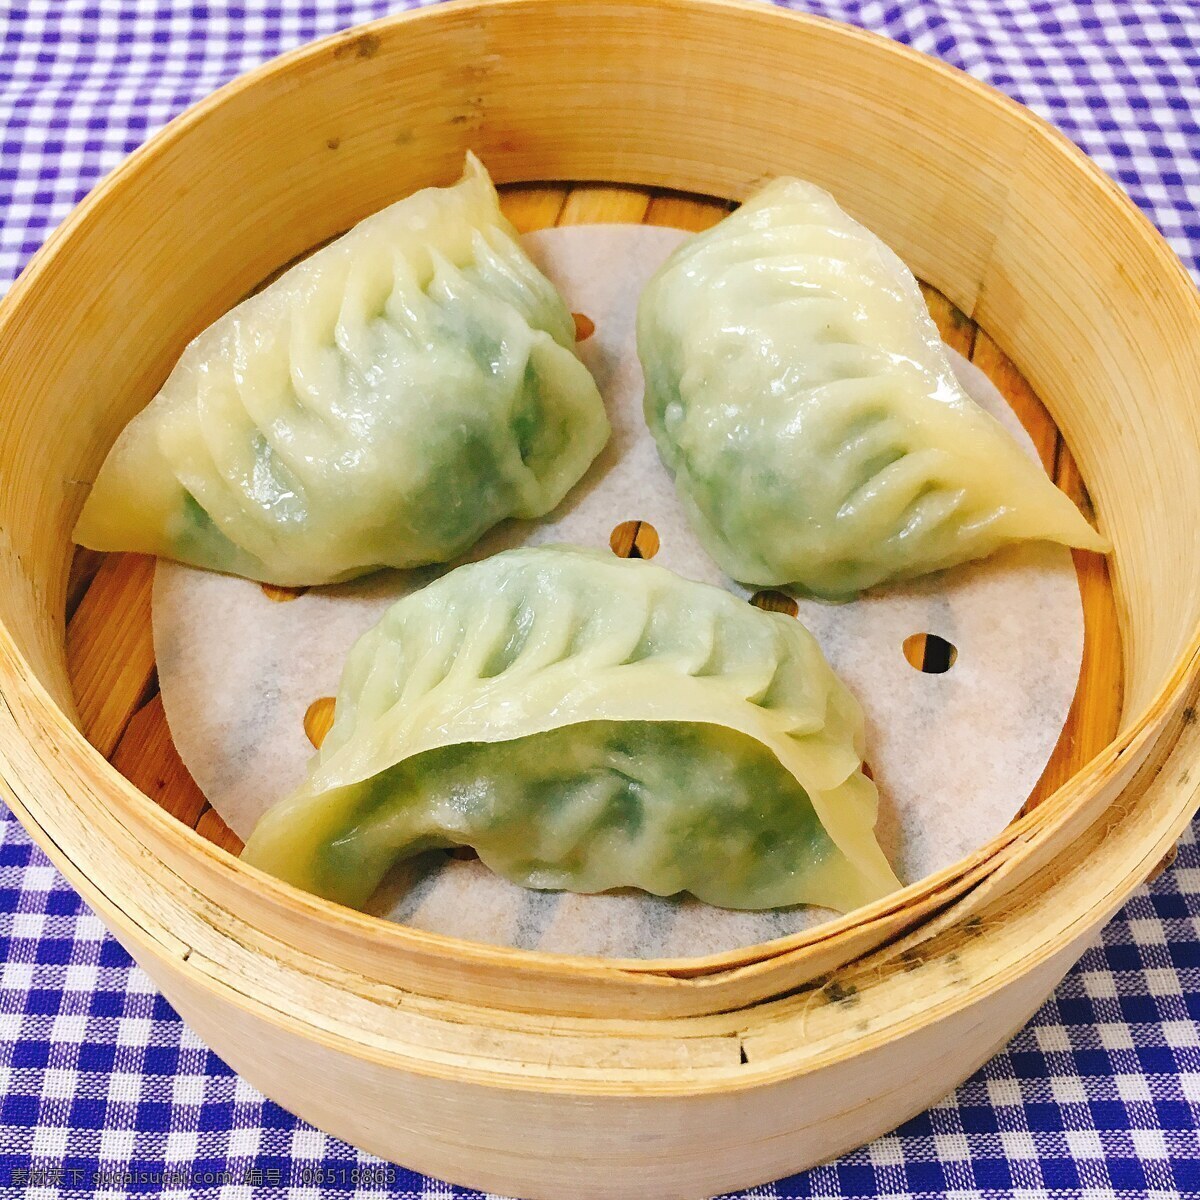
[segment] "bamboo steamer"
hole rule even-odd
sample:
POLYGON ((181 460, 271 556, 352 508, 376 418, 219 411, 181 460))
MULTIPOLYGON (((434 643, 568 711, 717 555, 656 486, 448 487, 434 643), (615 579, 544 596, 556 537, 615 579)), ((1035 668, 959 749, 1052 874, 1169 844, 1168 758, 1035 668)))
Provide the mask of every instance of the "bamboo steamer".
POLYGON ((817 19, 722 0, 501 0, 451 5, 388 19, 297 51, 232 84, 173 123, 95 189, 29 266, 0 309, 0 787, 24 825, 199 1034, 256 1086, 313 1123, 406 1166, 501 1194, 551 1198, 700 1197, 784 1175, 865 1141, 931 1104, 1003 1045, 1044 1000, 1093 935, 1171 846, 1197 805, 1200 566, 1192 513, 1200 490, 1200 302, 1180 263, 1119 190, 1062 137, 1025 110, 963 75, 883 39, 817 19), (385 924, 298 893, 250 869, 157 807, 104 760, 82 735, 65 662, 63 617, 72 529, 86 486, 121 427, 154 393, 187 340, 278 266, 411 189, 455 177, 466 148, 477 150, 500 181, 578 179, 667 187, 737 199, 768 173, 796 172, 825 185, 1004 348, 1065 430, 1115 550, 1110 567, 1124 663, 1122 719, 1115 737, 1057 790, 968 860, 887 900, 806 934, 710 959, 620 963, 496 949, 385 924))

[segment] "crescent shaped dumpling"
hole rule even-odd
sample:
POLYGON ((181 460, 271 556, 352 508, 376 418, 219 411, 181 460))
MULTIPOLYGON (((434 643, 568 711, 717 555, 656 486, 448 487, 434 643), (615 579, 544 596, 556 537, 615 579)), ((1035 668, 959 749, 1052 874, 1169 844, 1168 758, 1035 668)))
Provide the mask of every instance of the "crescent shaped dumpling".
POLYGON ((125 427, 101 468, 73 534, 76 542, 100 550, 138 550, 274 584, 313 585, 348 579, 384 566, 407 567, 450 560, 505 517, 538 518, 556 506, 605 444, 610 431, 597 386, 574 352, 574 324, 561 298, 519 246, 484 167, 472 155, 455 186, 422 190, 373 215, 223 316, 191 342, 155 399, 125 427))
POLYGON ((957 381, 912 273, 880 239, 848 216, 825 190, 798 179, 778 178, 726 219, 682 245, 651 280, 639 302, 638 346, 646 380, 645 417, 702 543, 726 573, 748 585, 794 587, 820 598, 845 599, 881 583, 913 577, 987 555, 1009 542, 1039 538, 1106 553, 1110 546, 994 419, 970 400, 957 381))
POLYGON ((683 579, 653 564, 565 546, 517 549, 459 568, 396 603, 355 645, 346 662, 332 726, 299 790, 267 810, 244 849, 245 860, 304 889, 356 907, 366 903, 393 863, 428 849, 468 845, 494 871, 520 886, 591 893, 629 885, 660 895, 688 892, 710 904, 743 910, 811 903, 846 911, 900 887, 875 838, 877 791, 862 769, 864 722, 859 705, 825 661, 814 638, 794 618, 759 610, 719 588, 683 579))

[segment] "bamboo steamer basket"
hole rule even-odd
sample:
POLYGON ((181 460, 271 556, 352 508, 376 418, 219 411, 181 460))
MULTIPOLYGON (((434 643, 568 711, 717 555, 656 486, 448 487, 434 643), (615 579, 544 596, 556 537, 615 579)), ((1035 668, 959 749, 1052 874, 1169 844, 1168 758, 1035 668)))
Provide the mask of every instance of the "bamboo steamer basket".
POLYGON ((873 35, 812 18, 722 0, 501 0, 456 4, 387 19, 301 49, 233 83, 174 122, 102 183, 46 244, 2 304, 0 330, 0 788, 23 824, 197 1032, 254 1085, 304 1118, 373 1152, 433 1175, 507 1195, 554 1198, 701 1197, 785 1175, 872 1138, 933 1103, 1001 1047, 1037 1009, 1102 925, 1169 849, 1197 806, 1200 567, 1193 512, 1200 489, 1200 302, 1178 260, 1118 189, 1062 137, 1024 109, 958 72, 873 35), (160 809, 109 765, 82 735, 63 648, 71 526, 105 452, 130 416, 152 396, 188 339, 279 266, 403 193, 454 177, 472 147, 500 180, 608 180, 738 199, 767 174, 795 172, 825 185, 1005 350, 1064 429, 1115 549, 1110 565, 1124 679, 1119 729, 1089 762, 971 858, 884 901, 803 935, 707 959, 623 963, 496 949, 387 924, 301 894, 249 868, 160 809))

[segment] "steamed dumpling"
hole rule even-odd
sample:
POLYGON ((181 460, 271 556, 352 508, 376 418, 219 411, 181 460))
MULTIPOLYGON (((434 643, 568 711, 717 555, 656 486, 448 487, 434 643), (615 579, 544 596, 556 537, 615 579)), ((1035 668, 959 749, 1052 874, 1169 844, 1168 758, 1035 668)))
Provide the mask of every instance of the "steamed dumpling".
POLYGON ((959 386, 913 275, 886 245, 844 213, 823 189, 796 179, 778 179, 718 225, 681 246, 653 278, 639 302, 638 345, 646 379, 645 416, 698 534, 723 571, 748 585, 793 585, 817 597, 844 598, 886 581, 912 577, 987 555, 1013 540, 1044 539, 1103 552, 1109 545, 992 417, 975 405, 959 386))
POLYGON ((349 654, 336 704, 336 720, 299 791, 266 812, 243 852, 248 862, 322 896, 361 907, 394 863, 427 849, 467 845, 496 873, 527 887, 593 892, 629 885, 663 896, 685 891, 720 907, 755 909, 803 903, 850 910, 899 886, 875 838, 877 790, 862 771, 863 717, 858 704, 828 666, 812 636, 795 619, 759 610, 721 589, 685 580, 650 563, 567 547, 519 549, 459 568, 394 605, 349 654))
POLYGON ((558 293, 521 250, 483 165, 469 155, 462 180, 452 188, 427 188, 373 215, 225 315, 190 343, 156 398, 123 431, 101 469, 73 535, 78 543, 100 550, 137 550, 277 584, 311 585, 351 578, 382 566, 407 567, 452 559, 504 517, 539 517, 555 507, 604 446, 610 430, 595 383, 574 352, 574 323, 558 293))

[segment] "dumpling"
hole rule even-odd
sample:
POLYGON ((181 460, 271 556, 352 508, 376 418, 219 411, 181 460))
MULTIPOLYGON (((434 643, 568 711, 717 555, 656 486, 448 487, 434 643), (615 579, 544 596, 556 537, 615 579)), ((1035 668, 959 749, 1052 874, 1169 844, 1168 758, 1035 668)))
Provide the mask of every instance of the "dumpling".
POLYGON ((646 380, 645 416, 698 535, 722 569, 735 579, 754 586, 792 585, 819 598, 846 599, 873 585, 920 575, 987 555, 1008 542, 1042 538, 1099 552, 1111 548, 996 421, 971 401, 958 383, 913 275, 889 248, 840 209, 830 194, 803 180, 784 178, 771 183, 720 224, 680 246, 651 281, 639 302, 638 346, 646 380))
POLYGON ((298 792, 267 810, 244 849, 246 861, 310 891, 356 907, 366 903, 393 863, 432 848, 468 845, 498 874, 524 887, 592 892, 630 885, 662 896, 686 891, 714 905, 745 910, 811 903, 848 911, 900 886, 875 838, 877 791, 862 769, 863 719, 859 706, 825 661, 814 638, 793 618, 761 611, 717 587, 688 581, 650 563, 565 546, 517 549, 461 567, 396 603, 350 651, 337 700, 335 721, 298 792))
POLYGON ((605 444, 610 431, 597 386, 574 352, 574 322, 560 297, 519 246, 484 167, 471 155, 457 185, 423 190, 366 219, 222 317, 188 346, 156 398, 125 428, 104 463, 74 531, 76 542, 100 550, 138 550, 279 585, 313 585, 352 578, 383 566, 406 567, 450 560, 503 518, 541 516, 556 506, 605 444))

